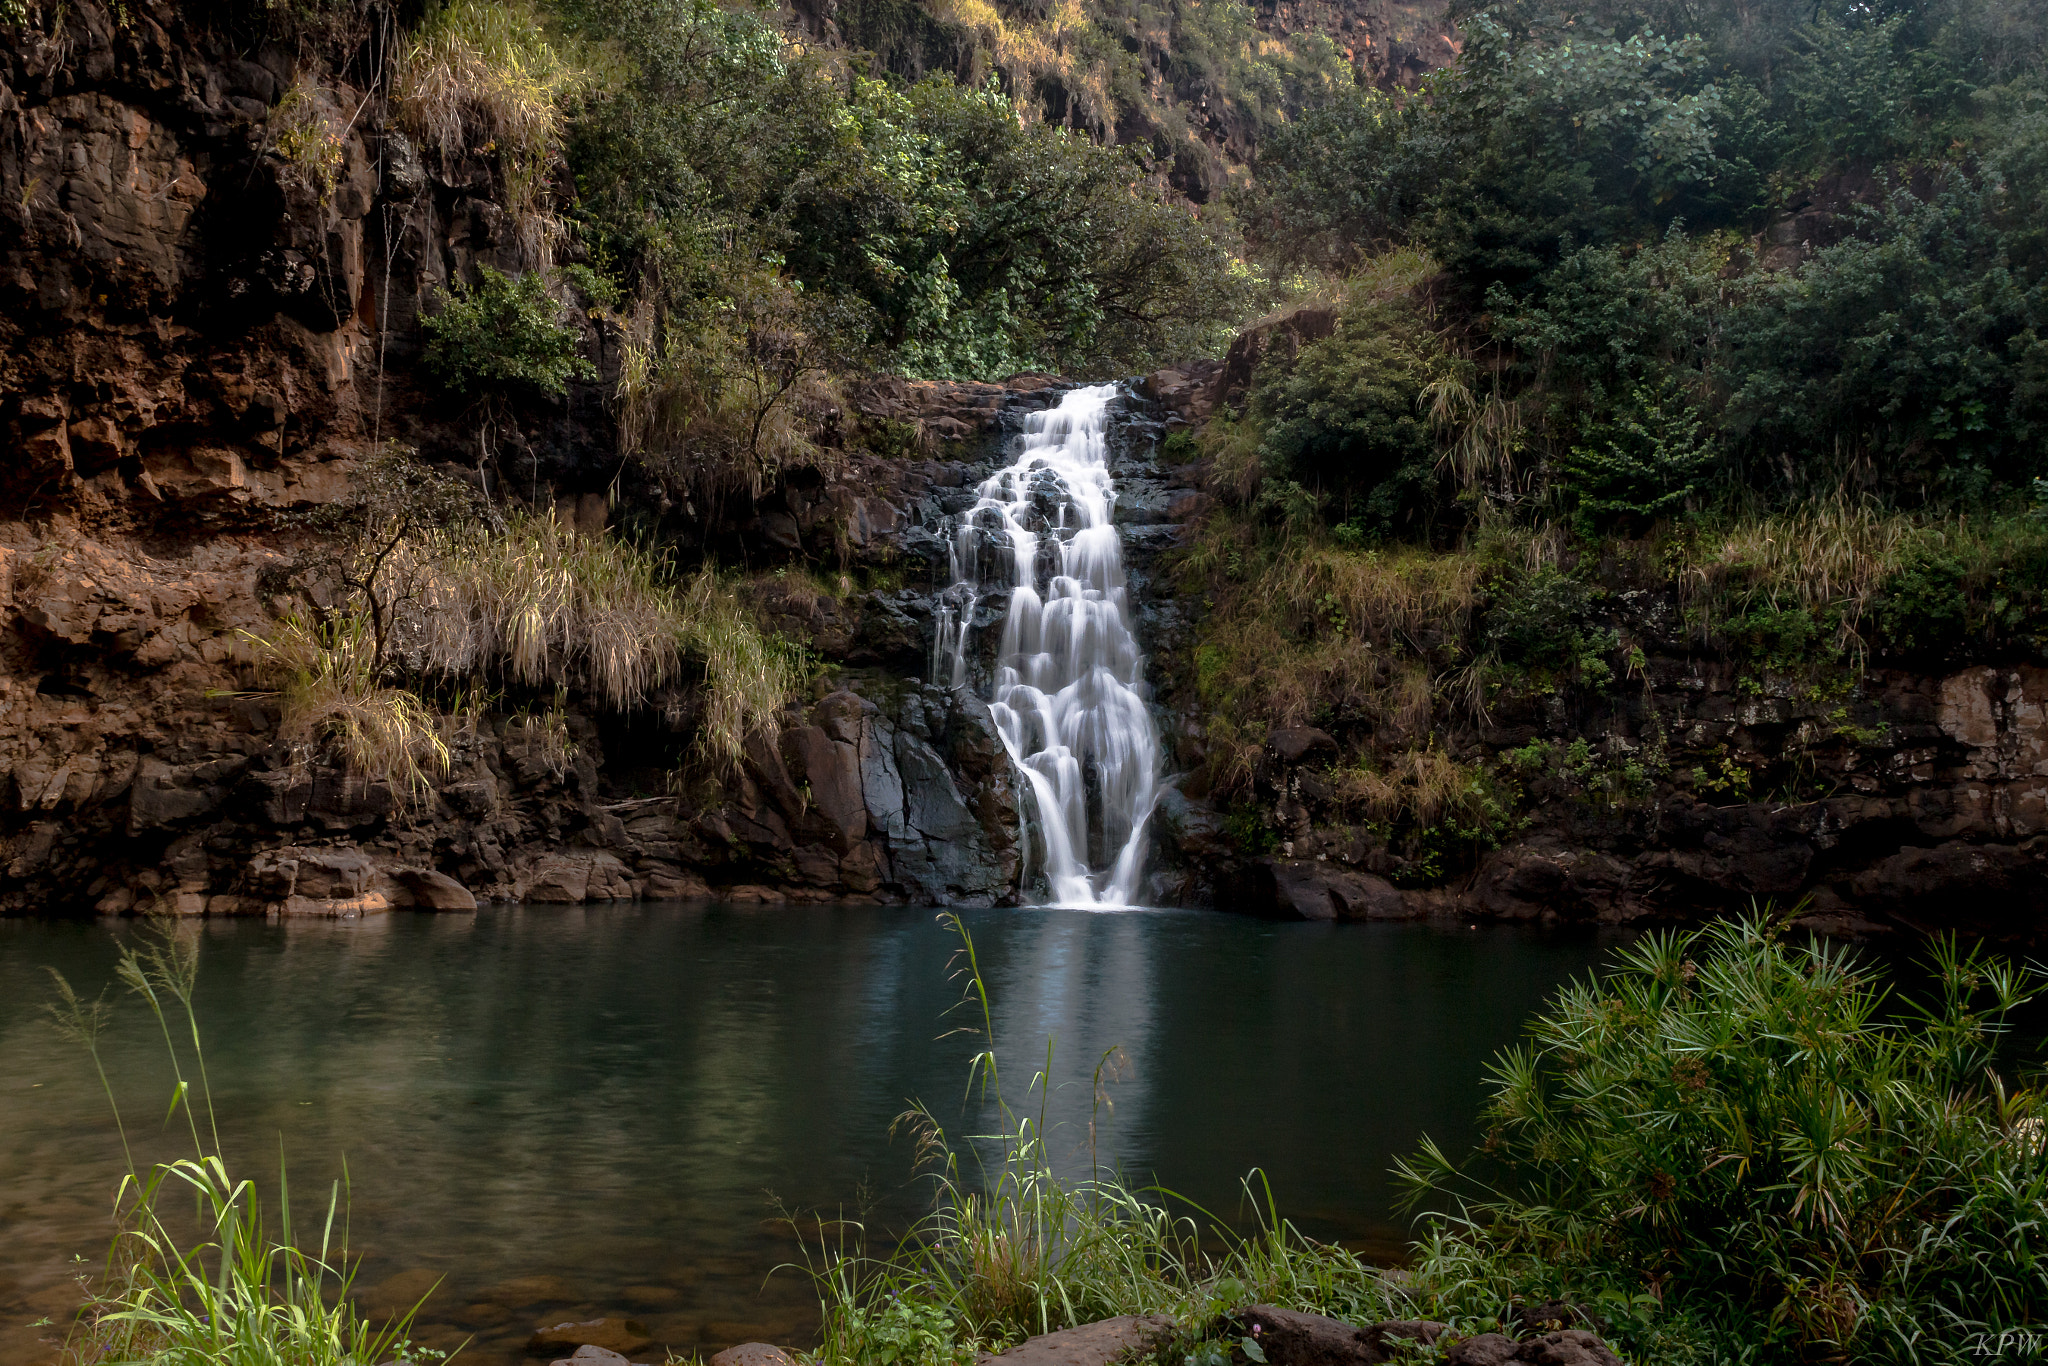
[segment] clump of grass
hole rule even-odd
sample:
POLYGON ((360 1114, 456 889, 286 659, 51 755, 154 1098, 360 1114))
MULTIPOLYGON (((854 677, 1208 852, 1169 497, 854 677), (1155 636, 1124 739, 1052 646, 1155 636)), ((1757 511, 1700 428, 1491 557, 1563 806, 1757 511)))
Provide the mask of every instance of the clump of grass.
POLYGON ((1440 712, 1477 708, 1470 670, 1461 667, 1462 651, 1480 595, 1484 564, 1475 556, 1410 547, 1351 549, 1314 536, 1282 535, 1248 517, 1224 514, 1206 524, 1175 566, 1179 591, 1209 608, 1200 642, 1192 653, 1193 684, 1212 714, 1207 778, 1218 792, 1247 789, 1256 773, 1255 751, 1267 728, 1366 723, 1398 742, 1420 742, 1440 712))
POLYGON ((1977 515, 1908 513, 1840 495, 1780 512, 1730 519, 1677 540, 1667 553, 1697 628, 1709 635, 1743 619, 1804 614, 1834 636, 1834 648, 1861 662, 1872 644, 1938 653, 1974 637, 1986 651, 2034 632, 2048 584, 2048 523, 2029 511, 2010 510, 1977 515))
POLYGON ((352 609, 318 620, 296 611, 282 619, 268 635, 247 635, 256 653, 257 671, 276 687, 280 708, 279 739, 301 763, 330 755, 365 783, 386 783, 402 806, 427 796, 436 777, 446 773, 452 756, 435 715, 413 691, 386 685, 378 663, 376 637, 367 612, 352 609))
MULTIPOLYGON (((64 1359, 79 1363, 145 1363, 155 1366, 231 1363, 235 1366, 357 1366, 420 1355, 406 1340, 418 1304, 378 1328, 364 1318, 349 1298, 355 1272, 346 1250, 346 1187, 333 1182, 315 1241, 302 1241, 293 1223, 288 1182, 281 1165, 274 1231, 254 1183, 236 1176, 222 1153, 193 998, 198 966, 196 927, 160 928, 123 953, 116 975, 148 1009, 163 1037, 175 1084, 166 1120, 184 1117, 193 1155, 143 1168, 132 1157, 114 1199, 121 1226, 99 1281, 67 1340, 64 1359), (168 1203, 191 1207, 197 1215, 199 1242, 179 1235, 166 1213, 168 1203), (173 1029, 180 1029, 198 1076, 188 1079, 173 1029)), ((60 996, 51 1013, 59 1029, 86 1049, 102 1081, 126 1152, 128 1135, 97 1047, 113 1008, 104 995, 87 1001, 54 971, 60 996)))
POLYGON ((496 674, 521 687, 580 685, 612 709, 624 711, 641 705, 649 692, 676 675, 691 623, 668 560, 610 535, 585 535, 550 512, 510 516, 503 529, 445 528, 420 550, 434 566, 419 614, 419 643, 427 669, 458 677, 496 674))
MULTIPOLYGON (((1313 1242, 1278 1214, 1266 1190, 1255 1232, 1242 1236, 1220 1222, 1170 1213, 1155 1192, 1135 1192, 1098 1159, 1095 1121, 1089 1123, 1086 1175, 1068 1178, 1055 1171, 1046 1107, 1052 1085, 1053 1053, 1027 1089, 1040 1101, 1036 1113, 1018 1112, 1006 1100, 993 1048, 992 1013, 971 937, 957 916, 946 916, 963 943, 958 960, 976 1030, 991 1042, 971 1063, 970 1095, 993 1109, 1000 1130, 955 1147, 930 1109, 917 1105, 898 1121, 914 1134, 934 1174, 935 1208, 890 1253, 867 1256, 858 1225, 841 1224, 842 1242, 821 1244, 810 1263, 824 1310, 824 1340, 817 1359, 832 1366, 882 1361, 952 1366, 1018 1339, 1120 1314, 1168 1314, 1193 1337, 1204 1333, 1221 1310, 1256 1301, 1368 1319, 1390 1317, 1402 1296, 1382 1274, 1343 1249, 1313 1242)), ((1100 1112, 1116 1062, 1113 1049, 1088 1078, 1100 1112)))
POLYGON ((344 127, 328 107, 325 95, 318 83, 301 76, 270 111, 270 130, 273 147, 317 193, 324 204, 331 196, 345 160, 344 127))
POLYGON ((500 531, 477 527, 445 530, 417 551, 432 563, 412 639, 422 668, 454 678, 493 676, 525 688, 582 689, 616 711, 644 706, 653 691, 684 676, 686 663, 701 667, 708 695, 699 735, 701 751, 718 767, 737 765, 751 737, 775 738, 779 714, 803 679, 800 659, 758 627, 737 591, 709 570, 679 580, 669 557, 601 533, 586 535, 551 514, 514 514, 500 531))
POLYGON ((721 766, 737 766, 751 737, 759 736, 772 747, 778 730, 778 715, 802 682, 806 671, 798 653, 761 633, 735 590, 707 572, 691 582, 683 601, 690 621, 687 638, 692 652, 701 659, 710 691, 701 724, 700 741, 706 755, 721 766))
POLYGON ((548 168, 566 132, 568 103, 590 84, 590 73, 575 57, 547 39, 538 10, 530 1, 447 0, 429 12, 403 51, 392 87, 400 125, 430 146, 448 154, 495 150, 504 183, 507 205, 531 260, 546 266, 563 228, 548 207, 548 168))
POLYGON ((1446 819, 1480 820, 1487 812, 1486 778, 1482 770, 1459 763, 1432 746, 1405 751, 1376 766, 1363 764, 1335 770, 1330 777, 1337 801, 1347 809, 1356 810, 1372 822, 1389 823, 1404 821, 1431 827, 1446 819))
POLYGON ((1851 625, 1912 547, 1926 535, 1944 533, 1921 526, 1912 516, 1840 495, 1785 511, 1739 519, 1700 534, 1685 544, 1681 588, 1696 596, 1730 600, 1744 607, 1758 601, 1780 609, 1797 604, 1809 608, 1846 607, 1851 625))
POLYGON ((1415 1281, 1437 1314, 1467 1329, 1505 1320, 1512 1302, 1560 1299, 1604 1320, 1603 1330, 1643 1360, 1928 1362, 1968 1360, 1973 1344, 1995 1355, 2001 1334, 2039 1330, 2048 1294, 2048 1169, 2039 1140, 2045 1100, 2020 1059, 1999 1056, 2015 1012, 2043 991, 2043 975, 1943 939, 1933 946, 1930 1000, 1895 998, 1882 972, 1839 944, 1791 944, 1766 916, 1651 936, 1620 952, 1610 974, 1566 987, 1530 1025, 1528 1043, 1501 1053, 1491 1071, 1483 1150, 1459 1165, 1430 1142, 1399 1168, 1411 1201, 1452 1200, 1420 1247, 1415 1281))

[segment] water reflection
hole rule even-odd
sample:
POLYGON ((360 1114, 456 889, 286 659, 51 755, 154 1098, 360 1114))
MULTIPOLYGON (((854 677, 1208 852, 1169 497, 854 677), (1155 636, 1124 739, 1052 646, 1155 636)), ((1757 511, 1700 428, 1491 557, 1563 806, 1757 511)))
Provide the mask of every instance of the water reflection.
MULTIPOLYGON (((365 1284, 396 1295, 425 1271, 448 1276, 425 1341, 511 1362, 535 1323, 630 1310, 676 1350, 808 1332, 812 1300, 798 1277, 762 1278, 797 1251, 774 1208, 839 1209, 866 1194, 877 1222, 901 1226, 923 1207, 905 1143, 888 1141, 889 1120, 920 1098, 960 1134, 985 1129, 989 1116, 967 1102, 967 1061, 981 1046, 951 970, 958 943, 926 910, 650 907, 505 909, 472 916, 391 916, 354 924, 207 922, 198 997, 228 1149, 267 1180, 282 1142, 297 1191, 310 1194, 349 1166, 365 1284)), ((1263 1166, 1285 1207, 1314 1232, 1395 1252, 1403 1234, 1388 1212, 1385 1166, 1424 1130, 1462 1143, 1484 1061, 1555 984, 1599 956, 1595 942, 1503 930, 1275 925, 1194 912, 969 911, 991 997, 1002 1076, 1013 1106, 1047 1110, 1063 1160, 1085 1163, 1096 1060, 1120 1045, 1130 1066, 1107 1093, 1102 1156, 1216 1209, 1232 1209, 1247 1168, 1263 1166), (1051 1039, 1057 1045, 1050 1093, 1026 1094, 1051 1039)), ((43 1355, 28 1320, 63 1307, 67 1256, 102 1254, 120 1151, 89 1068, 36 1017, 47 963, 83 986, 107 982, 125 927, 0 921, 0 1316, 0 1366, 43 1355)), ((139 1011, 126 1009, 106 1048, 113 1080, 153 1157, 176 1151, 154 1122, 168 1093, 159 1044, 139 1011)))

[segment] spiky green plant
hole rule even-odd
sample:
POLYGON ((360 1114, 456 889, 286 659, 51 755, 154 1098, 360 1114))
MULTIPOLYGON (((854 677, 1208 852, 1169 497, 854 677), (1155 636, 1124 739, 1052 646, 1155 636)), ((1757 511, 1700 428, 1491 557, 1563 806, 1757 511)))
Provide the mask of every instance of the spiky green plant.
POLYGON ((2048 1159, 2040 1139, 2044 1098, 1999 1051, 2015 1012, 2042 990, 2042 973, 1937 940, 1926 1002, 1892 993, 1884 972, 1840 944, 1790 941, 1772 920, 1759 916, 1688 932, 1653 933, 1619 954, 1610 974, 1566 987, 1492 1068, 1483 1148, 1460 1164, 1429 1143, 1398 1168, 1413 1203, 1450 1198, 1420 1247, 1415 1280, 1454 1321, 1504 1319, 1513 1300, 1573 1302, 1648 1361, 1961 1362, 1996 1352, 2001 1333, 2042 1330, 2048 1319, 2048 1159))

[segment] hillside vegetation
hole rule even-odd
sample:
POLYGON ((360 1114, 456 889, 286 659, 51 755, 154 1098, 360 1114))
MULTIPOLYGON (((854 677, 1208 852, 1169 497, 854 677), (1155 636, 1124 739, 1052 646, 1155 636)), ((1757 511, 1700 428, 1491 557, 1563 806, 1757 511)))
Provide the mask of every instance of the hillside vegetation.
MULTIPOLYGON (((1880 8, 1499 5, 1462 15, 1463 57, 1414 93, 1352 87, 1309 109, 1262 144, 1259 180, 1233 201, 1268 274, 1324 283, 1261 329, 1263 361, 1198 437, 1172 439, 1168 456, 1198 461, 1222 506, 1178 564, 1178 586, 1208 613, 1172 678, 1207 730, 1194 758, 1225 801, 1267 800, 1261 745, 1276 727, 1320 726, 1340 738, 1326 809, 1396 829, 1408 876, 1428 884, 1506 836, 1535 783, 1623 802, 1665 781, 1716 800, 1827 795, 1828 786, 1755 754, 1678 752, 1652 722, 1625 755, 1484 747, 1475 735, 1647 686, 1645 656, 1686 650, 1724 663, 1750 692, 1842 702, 1870 666, 1941 669, 2040 657, 2048 557, 2038 480, 2048 471, 2048 270, 2037 219, 2048 188, 2047 9, 1943 2, 1880 8)), ((1251 807, 1233 827, 1248 851, 1273 840, 1251 807)), ((1852 751, 1860 739, 1845 720, 1813 743, 1852 751)))

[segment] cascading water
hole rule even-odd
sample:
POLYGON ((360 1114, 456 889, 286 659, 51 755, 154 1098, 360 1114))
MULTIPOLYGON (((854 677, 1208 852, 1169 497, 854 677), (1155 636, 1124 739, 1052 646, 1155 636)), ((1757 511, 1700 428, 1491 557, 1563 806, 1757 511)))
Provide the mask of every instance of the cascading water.
POLYGON ((964 687, 975 606, 985 594, 1007 588, 1011 596, 996 664, 991 710, 1006 747, 1033 794, 1047 882, 1055 905, 1113 907, 1131 905, 1143 869, 1146 827, 1160 788, 1160 742, 1144 696, 1141 657, 1128 623, 1130 606, 1119 537, 1110 515, 1116 498, 1107 463, 1106 430, 1115 385, 1070 390, 1055 408, 1028 416, 1017 460, 981 484, 977 503, 962 516, 950 552, 954 584, 942 602, 934 651, 934 677, 964 687))

